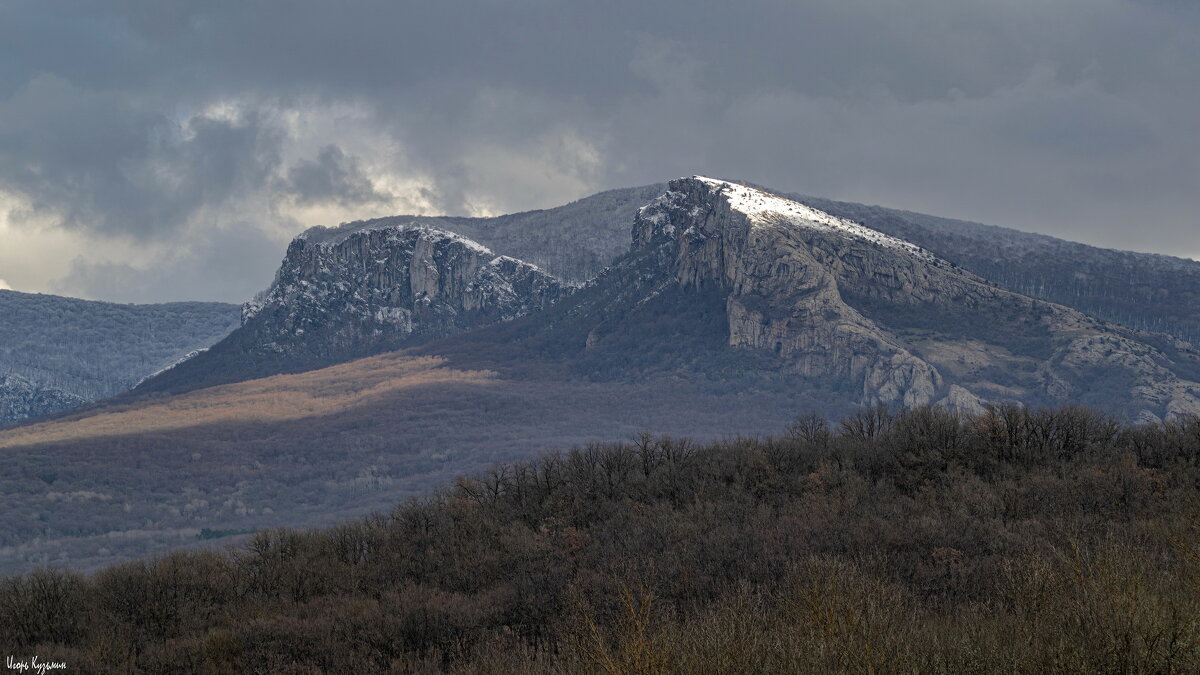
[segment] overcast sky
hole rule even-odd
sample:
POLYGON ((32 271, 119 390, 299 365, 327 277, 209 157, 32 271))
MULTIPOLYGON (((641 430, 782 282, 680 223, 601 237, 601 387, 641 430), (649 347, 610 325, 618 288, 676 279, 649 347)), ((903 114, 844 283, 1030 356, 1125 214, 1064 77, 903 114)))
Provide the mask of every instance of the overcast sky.
POLYGON ((558 205, 603 189, 651 183, 697 173, 749 180, 775 189, 891 206, 1050 234, 1098 245, 1200 258, 1200 4, 1191 0, 829 0, 673 1, 427 0, 423 2, 279 0, 0 0, 0 287, 120 301, 245 300, 268 283, 289 239, 309 226, 398 213, 486 215, 558 205))

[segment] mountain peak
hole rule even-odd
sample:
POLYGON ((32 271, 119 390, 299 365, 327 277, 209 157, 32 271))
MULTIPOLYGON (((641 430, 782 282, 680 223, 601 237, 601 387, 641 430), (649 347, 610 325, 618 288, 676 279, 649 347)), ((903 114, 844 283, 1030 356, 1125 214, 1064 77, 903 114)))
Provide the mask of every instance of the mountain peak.
MULTIPOLYGON (((637 212, 633 230, 633 253, 661 270, 683 289, 700 289, 723 296, 729 347, 776 355, 782 372, 851 385, 862 403, 883 402, 911 406, 934 402, 974 411, 989 402, 1057 403, 1087 397, 1086 382, 1111 377, 1113 390, 1104 395, 1150 420, 1200 410, 1200 387, 1161 365, 1170 361, 1166 353, 1143 341, 1151 338, 1123 332, 1071 310, 1003 290, 909 242, 760 189, 696 175, 671 181, 666 192, 637 212)), ((1171 364, 1181 373, 1191 373, 1191 365, 1171 364)), ((1194 357, 1180 352, 1178 357, 1190 363, 1194 357)))
POLYGON ((830 214, 794 200, 777 195, 765 190, 740 183, 699 175, 671 180, 667 192, 640 210, 639 214, 653 220, 662 221, 661 206, 677 201, 682 195, 706 192, 728 206, 729 210, 744 215, 751 229, 784 228, 803 228, 816 230, 866 241, 885 248, 901 251, 928 261, 935 261, 935 256, 921 247, 899 238, 885 234, 856 222, 830 214))

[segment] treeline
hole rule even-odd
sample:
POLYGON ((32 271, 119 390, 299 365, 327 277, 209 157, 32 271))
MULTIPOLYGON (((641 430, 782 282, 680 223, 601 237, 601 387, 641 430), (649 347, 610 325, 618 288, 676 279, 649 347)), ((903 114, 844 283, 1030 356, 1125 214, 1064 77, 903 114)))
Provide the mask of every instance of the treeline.
POLYGON ((742 438, 708 444, 643 434, 627 443, 595 445, 495 468, 382 514, 321 531, 265 530, 237 550, 184 552, 114 567, 90 576, 48 569, 0 581, 0 648, 68 663, 74 672, 548 672, 1186 673, 1200 671, 1200 521, 1196 520, 1200 419, 1188 418, 1157 425, 1125 426, 1087 409, 1030 410, 1003 406, 972 418, 934 407, 897 412, 876 406, 831 424, 817 415, 798 416, 782 437, 742 438))

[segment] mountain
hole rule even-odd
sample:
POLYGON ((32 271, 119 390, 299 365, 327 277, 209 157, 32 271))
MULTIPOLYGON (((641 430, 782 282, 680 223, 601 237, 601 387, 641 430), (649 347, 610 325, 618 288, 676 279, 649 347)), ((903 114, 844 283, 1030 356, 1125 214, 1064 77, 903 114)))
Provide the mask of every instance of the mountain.
MULTIPOLYGON (((1200 343, 1200 261, 1161 255, 1107 249, 1018 230, 881 207, 781 192, 754 186, 917 245, 1001 287, 1025 295, 1071 307, 1094 317, 1136 329, 1166 333, 1195 344, 1200 343)), ((415 221, 466 236, 494 250, 532 263, 573 284, 588 281, 629 248, 629 225, 637 209, 665 191, 665 183, 607 191, 558 208, 487 218, 400 216, 352 224, 348 227, 415 221)))
POLYGON ((215 343, 238 325, 237 305, 193 302, 146 305, 128 305, 1 290, 0 299, 0 379, 0 395, 6 402, 0 411, 0 425, 27 417, 47 414, 120 393, 133 387, 142 379, 195 351, 215 343))
POLYGON ((456 355, 462 367, 524 371, 554 363, 574 376, 595 379, 685 375, 725 386, 735 372, 745 386, 793 392, 826 391, 830 413, 855 404, 948 405, 976 413, 989 403, 1056 405, 1075 400, 1131 418, 1154 420, 1200 411, 1200 357, 1188 342, 1100 321, 1081 312, 1004 289, 917 244, 751 185, 698 177, 674 181, 656 199, 633 212, 631 250, 577 292, 530 265, 495 253, 474 241, 415 221, 382 220, 311 230, 293 241, 273 287, 244 309, 244 325, 211 350, 149 380, 139 392, 171 392, 317 367, 424 343, 423 354, 456 355), (487 331, 524 315, 529 320, 487 331))
MULTIPOLYGON (((1095 317, 1135 329, 1163 332, 1195 344, 1200 342, 1200 262, 1168 256, 1106 249, 1029 232, 899 210, 777 191, 754 186, 917 245, 1001 287, 1028 296, 1068 306, 1095 317)), ((558 208, 487 218, 399 216, 348 225, 370 227, 379 223, 415 221, 466 236, 499 252, 533 263, 572 284, 589 280, 629 248, 629 225, 637 209, 665 191, 665 183, 640 187, 607 191, 558 208)))
POLYGON ((52 420, 0 432, 0 570, 58 562, 88 566, 193 542, 204 532, 226 534, 281 525, 314 525, 379 509, 455 475, 548 450, 628 438, 642 431, 690 435, 699 440, 777 432, 799 413, 847 414, 865 404, 937 405, 975 413, 988 403, 1088 404, 1127 421, 1173 421, 1200 410, 1200 358, 1189 344, 1166 335, 1133 330, 1003 288, 915 243, 747 185, 694 176, 673 181, 625 222, 626 252, 579 288, 465 238, 421 222, 389 221, 310 231, 293 242, 273 286, 246 309, 246 323, 219 344, 146 381, 136 392, 52 420))
POLYGON ((670 182, 667 192, 639 211, 632 226, 633 250, 593 282, 549 311, 502 329, 483 331, 421 348, 427 353, 458 353, 462 364, 477 367, 498 356, 483 343, 500 344, 502 361, 520 361, 546 352, 602 378, 663 368, 664 357, 674 370, 726 381, 728 372, 757 371, 757 386, 783 379, 791 390, 830 390, 829 407, 881 403, 906 406, 940 404, 977 412, 987 403, 1020 403, 1026 405, 1090 404, 1128 418, 1155 420, 1200 412, 1200 354, 1186 342, 1105 323, 1074 310, 1005 290, 912 243, 754 187, 695 176, 670 182), (661 326, 693 316, 667 336, 661 326), (682 357, 660 355, 664 344, 673 347, 682 357))
POLYGON ((470 239, 416 222, 387 222, 333 229, 317 228, 294 239, 271 287, 243 308, 243 325, 214 347, 165 371, 141 385, 138 391, 180 391, 286 372, 297 372, 400 348, 410 344, 514 318, 549 306, 565 292, 561 283, 531 264, 497 254, 470 239))
POLYGON ((181 362, 139 386, 139 393, 181 392, 207 386, 320 367, 413 344, 419 341, 515 317, 551 303, 570 286, 590 279, 628 248, 628 224, 638 208, 662 192, 662 184, 606 191, 560 207, 488 218, 396 216, 310 229, 292 241, 273 286, 243 308, 243 325, 210 351, 181 362))
MULTIPOLYGON (((1002 288, 1077 309, 1093 317, 1135 329, 1160 331, 1193 342, 1200 331, 1200 298, 1195 297, 1200 284, 1200 263, 1163 256, 1106 250, 1019 231, 881 208, 779 193, 757 187, 760 192, 783 197, 915 245, 1002 288)), ((324 241, 331 237, 353 238, 356 233, 422 227, 457 233, 510 257, 531 261, 569 284, 583 281, 629 250, 629 225, 640 207, 666 190, 663 184, 605 192, 558 208, 490 218, 400 216, 350 223, 337 228, 313 228, 304 237, 324 241)), ((402 340, 357 340, 355 346, 334 340, 345 348, 322 348, 319 341, 308 340, 317 348, 294 351, 283 359, 262 350, 277 341, 270 335, 243 331, 233 338, 218 361, 211 356, 143 386, 142 391, 180 391, 214 383, 243 380, 277 372, 291 372, 411 344, 435 333, 431 331, 402 340)), ((1156 339, 1159 351, 1176 352, 1175 344, 1156 339)), ((358 264, 368 267, 375 263, 366 249, 358 264)), ((395 335, 395 330, 379 326, 380 336, 395 335)), ((293 271, 293 282, 302 282, 303 270, 293 271)), ((363 280, 347 279, 351 287, 360 287, 363 280)), ((309 280, 318 285, 328 280, 309 280)), ((253 303, 246 314, 254 314, 253 303)))

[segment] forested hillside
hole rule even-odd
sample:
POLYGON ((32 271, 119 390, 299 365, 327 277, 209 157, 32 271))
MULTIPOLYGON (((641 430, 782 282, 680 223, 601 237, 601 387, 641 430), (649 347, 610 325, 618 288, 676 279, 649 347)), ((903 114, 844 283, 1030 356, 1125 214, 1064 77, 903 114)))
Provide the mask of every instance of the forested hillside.
POLYGON ((626 443, 593 445, 514 464, 504 464, 378 515, 319 531, 262 530, 233 552, 185 552, 109 568, 91 576, 44 570, 0 581, 0 648, 67 663, 73 672, 188 673, 213 672, 709 673, 713 672, 884 673, 1183 673, 1200 671, 1200 523, 1196 514, 1200 418, 1129 428, 1080 407, 1037 411, 1004 406, 970 418, 932 407, 894 414, 883 408, 863 409, 832 426, 819 416, 800 415, 783 437, 744 438, 700 446, 685 439, 641 435, 626 443))
MULTIPOLYGON (((237 326, 239 319, 239 307, 230 304, 189 302, 152 305, 127 305, 0 290, 0 376, 13 375, 42 391, 49 391, 66 400, 93 400, 125 391, 145 377, 174 363, 192 351, 210 346, 237 326)), ((20 416, 0 417, 0 424, 20 418, 20 416)))
POLYGON ((82 405, 87 402, 83 398, 71 395, 51 387, 37 385, 19 375, 0 375, 0 422, 38 417, 82 405))

